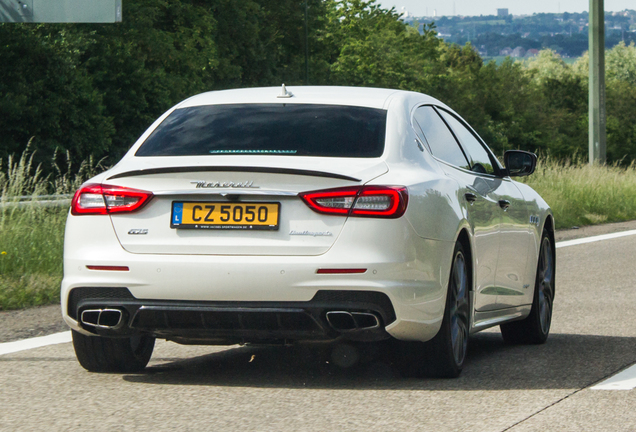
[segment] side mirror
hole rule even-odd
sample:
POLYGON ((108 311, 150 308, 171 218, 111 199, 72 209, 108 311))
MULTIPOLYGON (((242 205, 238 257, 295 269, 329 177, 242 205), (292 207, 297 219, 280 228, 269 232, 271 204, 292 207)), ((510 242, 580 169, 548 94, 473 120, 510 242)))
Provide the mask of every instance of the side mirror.
POLYGON ((509 150, 504 153, 504 162, 507 172, 510 177, 516 177, 531 175, 535 170, 537 161, 537 157, 534 153, 518 150, 509 150))

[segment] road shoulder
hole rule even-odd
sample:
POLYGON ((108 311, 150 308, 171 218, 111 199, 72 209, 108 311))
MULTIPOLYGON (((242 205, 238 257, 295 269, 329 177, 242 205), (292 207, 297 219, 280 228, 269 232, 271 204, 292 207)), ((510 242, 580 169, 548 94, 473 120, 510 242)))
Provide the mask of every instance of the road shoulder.
POLYGON ((636 221, 631 221, 614 223, 599 225, 579 227, 580 228, 564 229, 557 230, 555 234, 555 239, 557 242, 606 234, 624 231, 635 230, 636 228, 636 221))
POLYGON ((13 311, 0 311, 0 328, 3 330, 0 333, 0 343, 8 342, 40 336, 43 336, 68 330, 68 327, 63 320, 61 314, 60 305, 43 306, 13 311))

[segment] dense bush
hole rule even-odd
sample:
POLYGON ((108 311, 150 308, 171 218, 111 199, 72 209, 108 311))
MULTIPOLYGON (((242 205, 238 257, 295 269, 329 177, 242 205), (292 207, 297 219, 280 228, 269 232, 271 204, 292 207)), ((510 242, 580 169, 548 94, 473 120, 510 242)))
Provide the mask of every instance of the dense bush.
MULTIPOLYGON (((32 136, 37 161, 49 160, 56 149, 69 151, 78 160, 107 157, 107 165, 117 160, 158 115, 180 100, 203 91, 236 87, 294 85, 305 84, 305 56, 304 1, 228 0, 126 0, 123 23, 96 25, 83 24, 61 25, 0 24, 0 158, 21 153, 32 136)), ((436 37, 433 24, 424 25, 424 35, 399 20, 397 13, 365 0, 308 0, 309 66, 308 83, 318 85, 350 85, 397 88, 425 92, 447 103, 470 122, 499 155, 506 149, 517 148, 541 152, 559 158, 587 154, 587 56, 570 67, 549 49, 530 62, 484 63, 471 46, 448 45, 436 37)), ((619 45, 608 52, 607 102, 608 160, 627 164, 636 158, 636 47, 619 45)))

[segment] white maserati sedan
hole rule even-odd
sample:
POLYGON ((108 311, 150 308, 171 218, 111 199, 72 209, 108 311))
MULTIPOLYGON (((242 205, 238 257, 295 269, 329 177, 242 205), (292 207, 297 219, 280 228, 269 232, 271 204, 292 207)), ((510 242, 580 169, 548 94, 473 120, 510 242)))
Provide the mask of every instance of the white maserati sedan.
POLYGON ((469 334, 498 325, 506 343, 544 343, 549 334, 555 285, 554 219, 549 207, 534 190, 510 178, 533 173, 537 156, 523 151, 506 151, 503 166, 473 129, 458 114, 438 100, 419 93, 386 89, 286 86, 210 92, 191 97, 166 112, 139 139, 117 165, 89 180, 75 193, 66 227, 61 302, 64 318, 72 330, 74 346, 79 363, 90 372, 125 372, 143 370, 151 357, 156 337, 185 344, 215 345, 326 342, 354 345, 391 339, 398 347, 398 362, 409 375, 458 377, 465 362, 469 334))

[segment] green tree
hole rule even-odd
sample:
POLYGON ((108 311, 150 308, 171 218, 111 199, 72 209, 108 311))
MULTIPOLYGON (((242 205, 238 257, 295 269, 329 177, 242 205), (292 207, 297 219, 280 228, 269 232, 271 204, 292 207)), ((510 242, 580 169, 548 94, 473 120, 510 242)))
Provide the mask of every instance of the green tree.
POLYGON ((172 105, 190 95, 206 90, 215 77, 224 73, 219 70, 219 63, 214 36, 216 21, 202 3, 193 1, 136 0, 126 2, 126 18, 122 23, 114 25, 77 25, 74 31, 91 41, 82 56, 82 66, 92 78, 94 86, 101 94, 107 114, 112 117, 116 133, 113 137, 113 147, 110 162, 117 160, 135 141, 144 130, 162 113, 172 105))
MULTIPOLYGON (((636 159, 636 98, 636 45, 620 43, 610 50, 606 51, 606 107, 607 147, 607 158, 609 162, 618 161, 627 164, 636 159)), ((589 56, 587 52, 573 65, 574 72, 580 79, 587 86, 589 70, 589 56)))
POLYGON ((429 27, 425 26, 423 36, 414 28, 401 22, 394 10, 385 10, 374 2, 358 0, 347 0, 332 4, 330 23, 338 49, 338 56, 330 65, 332 83, 342 85, 350 85, 395 88, 413 90, 424 87, 439 55, 438 51, 441 41, 435 37, 435 32, 429 27))
POLYGON ((91 154, 102 154, 109 150, 114 132, 113 120, 105 110, 101 94, 94 89, 92 78, 81 66, 81 54, 85 44, 83 40, 60 26, 0 24, 0 123, 0 158, 6 160, 7 154, 18 154, 22 152, 30 138, 34 136, 33 145, 37 149, 36 160, 41 162, 50 158, 57 147, 70 150, 80 158, 86 158, 91 154))
MULTIPOLYGON (((317 85, 349 85, 394 88, 417 91, 436 97, 461 114, 498 154, 511 147, 544 152, 560 157, 587 153, 587 58, 570 67, 553 51, 545 50, 528 62, 485 63, 470 43, 463 46, 448 44, 439 39, 433 23, 423 25, 423 34, 400 20, 397 13, 368 0, 307 0, 309 44, 305 43, 305 2, 296 0, 246 0, 239 2, 231 0, 126 0, 123 23, 100 25, 0 25, 0 130, 0 157, 21 152, 31 136, 40 161, 50 157, 56 149, 69 150, 75 159, 109 156, 108 164, 116 161, 161 113, 184 98, 208 90, 256 86, 299 85, 305 83, 305 49, 309 50, 309 83, 317 85)), ((636 155, 636 46, 620 44, 607 53, 608 159, 631 161, 636 155)), ((463 25, 459 18, 439 19, 443 25, 463 25)), ((531 19, 543 24, 546 17, 538 16, 531 19)), ((487 24, 470 21, 470 26, 487 24)))
POLYGON ((573 74, 572 68, 564 62, 560 55, 556 53, 556 51, 549 49, 545 49, 540 51, 537 56, 528 60, 526 64, 526 67, 529 71, 534 72, 534 79, 540 83, 544 83, 548 80, 561 80, 573 74))

